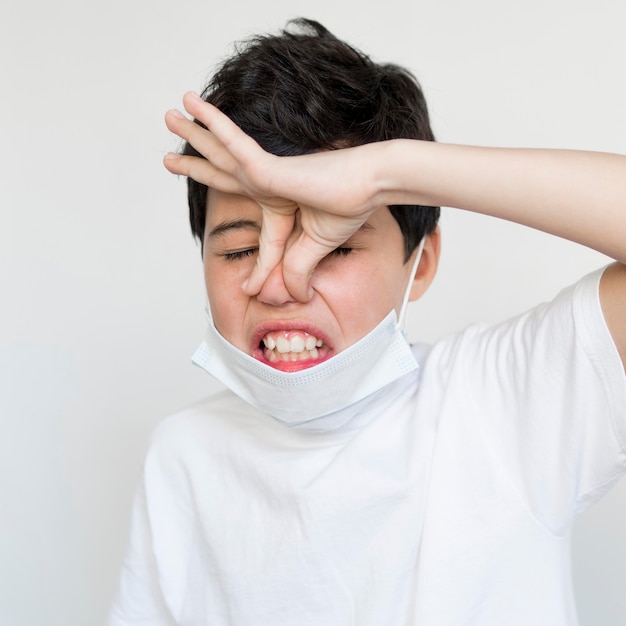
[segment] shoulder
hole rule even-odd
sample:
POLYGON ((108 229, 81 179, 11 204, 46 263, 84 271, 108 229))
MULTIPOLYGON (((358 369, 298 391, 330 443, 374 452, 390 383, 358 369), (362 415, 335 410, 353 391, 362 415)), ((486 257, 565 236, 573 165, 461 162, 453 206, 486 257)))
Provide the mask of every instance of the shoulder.
POLYGON ((252 407, 228 390, 224 389, 214 393, 198 402, 177 411, 160 422, 151 434, 148 451, 148 458, 153 457, 173 459, 182 457, 189 458, 195 449, 203 449, 219 447, 224 440, 229 438, 234 430, 245 428, 244 423, 251 419, 252 407))
POLYGON ((599 299, 599 285, 604 267, 585 276, 577 282, 561 290, 552 300, 541 303, 522 313, 497 324, 473 324, 461 331, 444 337, 435 343, 429 352, 426 361, 432 365, 444 366, 456 363, 459 357, 500 350, 526 352, 537 352, 549 344, 552 350, 567 349, 568 345, 581 340, 591 348, 604 339, 610 339, 607 334, 599 299))
POLYGON ((466 399, 475 398, 482 405, 486 402, 506 402, 508 407, 513 397, 528 400, 528 393, 555 396, 560 388, 565 396, 569 395, 574 380, 580 381, 579 392, 595 389, 615 407, 623 406, 626 386, 623 367, 603 317, 598 292, 602 270, 597 270, 563 290, 552 300, 541 304, 513 318, 495 325, 475 324, 458 333, 447 336, 436 342, 422 361, 423 386, 447 394, 463 395, 466 399))

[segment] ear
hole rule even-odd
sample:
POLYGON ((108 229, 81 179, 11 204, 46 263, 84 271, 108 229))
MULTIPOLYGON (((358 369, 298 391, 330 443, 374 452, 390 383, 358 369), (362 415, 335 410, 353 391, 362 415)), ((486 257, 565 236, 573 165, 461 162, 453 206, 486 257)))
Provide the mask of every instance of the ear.
MULTIPOLYGON (((414 301, 420 298, 426 291, 434 279, 438 266, 440 256, 441 234, 439 226, 430 234, 426 236, 422 256, 414 277, 409 297, 409 301, 414 301)), ((416 250, 413 254, 417 254, 416 250)))

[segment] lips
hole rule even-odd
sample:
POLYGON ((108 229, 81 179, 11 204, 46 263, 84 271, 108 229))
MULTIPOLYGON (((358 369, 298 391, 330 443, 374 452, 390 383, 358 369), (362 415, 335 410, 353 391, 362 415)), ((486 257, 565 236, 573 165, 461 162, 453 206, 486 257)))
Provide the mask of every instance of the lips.
POLYGON ((322 362, 331 356, 332 351, 322 338, 306 330, 293 328, 266 331, 261 338, 257 347, 253 352, 253 356, 271 366, 284 371, 296 371, 307 368, 322 362))

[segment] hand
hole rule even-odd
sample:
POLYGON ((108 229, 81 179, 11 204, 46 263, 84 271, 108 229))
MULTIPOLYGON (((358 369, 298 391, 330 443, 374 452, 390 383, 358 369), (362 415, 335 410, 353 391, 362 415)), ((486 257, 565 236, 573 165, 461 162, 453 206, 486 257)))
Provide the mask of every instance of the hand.
POLYGON ((164 160, 166 168, 173 173, 187 176, 210 187, 229 193, 244 195, 254 199, 264 211, 257 262, 244 288, 250 296, 258 293, 274 267, 282 260, 285 285, 293 297, 301 301, 310 300, 310 278, 319 261, 348 239, 377 207, 374 179, 366 173, 372 160, 367 154, 369 146, 324 152, 296 157, 278 157, 266 152, 252 139, 240 130, 229 118, 194 94, 189 93, 184 96, 185 110, 207 126, 207 131, 176 111, 167 112, 166 121, 169 130, 191 144, 205 158, 168 154, 164 160))

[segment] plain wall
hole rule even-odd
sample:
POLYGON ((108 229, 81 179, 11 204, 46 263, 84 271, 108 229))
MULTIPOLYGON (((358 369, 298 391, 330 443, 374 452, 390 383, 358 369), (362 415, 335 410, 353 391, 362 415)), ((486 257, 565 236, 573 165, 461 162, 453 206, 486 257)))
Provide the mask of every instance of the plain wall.
MULTIPOLYGON (((273 30, 299 14, 315 18, 378 60, 403 63, 419 76, 430 103, 435 130, 441 141, 490 145, 561 147, 626 152, 626 87, 624 79, 626 4, 619 0, 474 0, 305 2, 301 0, 206 2, 186 0, 10 1, 0 6, 0 54, 2 73, 0 108, 0 494, 0 626, 79 626, 103 624, 114 591, 127 537, 130 504, 151 429, 168 414, 205 396, 214 385, 189 359, 204 330, 204 299, 200 255, 188 232, 184 183, 163 170, 161 156, 178 145, 164 128, 163 115, 188 89, 200 89, 212 65, 229 51, 231 42, 254 32, 273 30)), ((429 341, 475 321, 498 321, 555 295, 559 289, 608 261, 596 253, 516 225, 447 209, 443 218, 444 251, 439 278, 428 295, 411 309, 410 336, 429 341)), ((603 502, 582 517, 575 534, 574 571, 582 624, 588 626, 626 624, 626 482, 622 482, 603 502)))

